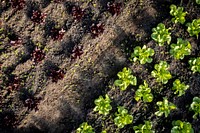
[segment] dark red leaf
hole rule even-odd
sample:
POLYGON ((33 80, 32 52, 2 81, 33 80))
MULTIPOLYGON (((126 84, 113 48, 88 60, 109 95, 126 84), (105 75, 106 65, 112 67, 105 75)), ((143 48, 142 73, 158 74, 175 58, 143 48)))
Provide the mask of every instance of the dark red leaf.
POLYGON ((38 23, 39 25, 39 23, 43 24, 45 22, 46 14, 47 13, 42 13, 41 11, 37 10, 35 11, 34 9, 31 17, 31 19, 34 23, 38 23))
POLYGON ((43 53, 43 51, 36 47, 32 54, 32 59, 35 63, 39 63, 41 61, 45 58, 45 53, 43 53))
POLYGON ((113 15, 116 15, 114 14, 119 15, 120 14, 122 7, 122 3, 108 2, 107 4, 107 8, 109 12, 113 15))
POLYGON ((95 24, 93 23, 90 29, 91 32, 93 37, 94 38, 98 36, 103 33, 104 29, 104 25, 101 23, 95 24))

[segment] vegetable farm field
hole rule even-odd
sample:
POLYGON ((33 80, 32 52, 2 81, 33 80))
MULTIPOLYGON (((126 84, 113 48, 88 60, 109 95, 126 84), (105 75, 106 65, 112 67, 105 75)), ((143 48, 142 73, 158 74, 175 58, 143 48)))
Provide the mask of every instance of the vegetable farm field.
POLYGON ((0 0, 0 133, 200 133, 200 0, 0 0))

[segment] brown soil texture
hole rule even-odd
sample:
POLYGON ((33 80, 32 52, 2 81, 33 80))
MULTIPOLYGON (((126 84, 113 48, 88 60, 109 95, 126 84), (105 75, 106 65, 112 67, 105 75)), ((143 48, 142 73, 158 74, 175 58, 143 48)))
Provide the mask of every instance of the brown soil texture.
POLYGON ((185 8, 183 9, 189 13, 186 16, 186 22, 190 22, 194 19, 200 18, 200 6, 196 4, 194 0, 116 0, 115 3, 121 3, 121 8, 119 14, 113 14, 108 10, 107 3, 114 0, 26 0, 22 8, 16 7, 8 0, 0 0, 0 28, 4 29, 0 33, 0 97, 0 133, 7 133, 17 132, 22 133, 68 133, 75 132, 81 123, 87 121, 94 129, 96 133, 106 130, 109 133, 134 133, 133 126, 143 123, 144 120, 149 120, 153 122, 153 127, 157 133, 169 133, 172 127, 171 121, 178 120, 186 121, 191 123, 195 133, 199 133, 200 129, 200 116, 196 119, 192 118, 194 112, 188 110, 194 96, 200 97, 200 73, 193 73, 190 69, 188 62, 191 57, 200 57, 200 40, 194 36, 190 37, 185 25, 171 23, 170 8, 171 3, 185 8), (156 27, 158 23, 164 23, 166 27, 172 27, 172 43, 176 43, 176 38, 180 37, 189 40, 192 46, 192 52, 182 60, 175 60, 169 53, 170 47, 166 45, 161 47, 156 45, 156 42, 151 39, 152 28, 156 27), (129 61, 130 54, 135 46, 141 46, 145 44, 154 49, 155 53, 152 63, 143 65, 129 61), (118 78, 116 74, 125 67, 129 67, 138 80, 137 86, 129 86, 126 91, 120 91, 119 87, 114 86, 114 81, 118 78), (170 66, 169 70, 173 77, 164 85, 157 83, 155 79, 151 76, 151 72, 156 64, 162 60, 167 61, 170 66), (134 100, 135 89, 146 80, 152 90, 154 97, 153 102, 145 104, 134 100), (122 129, 118 129, 113 120, 118 106, 124 106, 134 118, 132 124, 126 126, 122 129), (108 94, 112 101, 112 110, 108 116, 104 117, 93 110, 95 106, 94 101, 101 95, 108 94), (156 102, 162 100, 162 97, 166 97, 177 106, 177 110, 172 111, 168 117, 158 117, 153 114, 157 111, 156 102), (190 86, 185 95, 178 97, 171 90, 173 82, 177 78, 190 86), (40 49, 44 56, 39 62, 35 61, 33 57, 36 47, 40 49), (93 31, 100 34, 94 34, 91 29, 92 24, 102 24, 102 31, 93 31), (79 7, 81 16, 74 15, 72 10, 74 6, 79 7), (33 11, 38 11, 42 12, 41 16, 37 19, 33 19, 33 11), (62 32, 62 29, 64 34, 58 34, 61 36, 55 36, 58 31, 62 32), (75 52, 81 49, 78 54, 75 52), (158 91, 161 87, 163 91, 158 91))

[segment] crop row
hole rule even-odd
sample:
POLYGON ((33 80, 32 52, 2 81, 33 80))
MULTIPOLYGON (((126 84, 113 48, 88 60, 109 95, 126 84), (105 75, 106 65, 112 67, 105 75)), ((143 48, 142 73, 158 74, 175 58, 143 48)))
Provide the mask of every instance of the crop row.
MULTIPOLYGON (((177 43, 170 44, 171 42, 171 33, 169 32, 173 28, 166 28, 163 23, 159 23, 157 27, 152 29, 151 38, 156 42, 158 46, 170 45, 171 48, 169 52, 171 56, 173 56, 175 60, 183 60, 185 56, 187 56, 191 54, 192 47, 189 41, 185 40, 181 38, 177 38, 177 43)), ((130 68, 124 67, 122 71, 117 73, 118 79, 115 80, 114 85, 118 87, 121 91, 125 91, 128 86, 137 86, 137 77, 133 75, 130 68)), ((134 48, 134 52, 131 54, 130 61, 137 62, 138 60, 140 64, 151 63, 153 62, 152 56, 154 56, 154 49, 150 48, 143 44, 143 47, 137 46, 134 48)), ((159 63, 154 65, 155 70, 151 71, 151 76, 155 78, 158 83, 167 84, 169 79, 172 79, 172 76, 169 70, 170 65, 165 61, 160 61, 159 63)), ((115 114, 113 120, 115 125, 120 129, 127 125, 132 123, 134 116, 130 115, 127 110, 122 106, 117 106, 118 111, 115 114)), ((134 98, 137 102, 141 101, 145 103, 149 103, 153 101, 154 96, 151 92, 151 89, 146 81, 144 79, 144 84, 140 85, 138 89, 136 90, 134 98)), ((101 115, 105 116, 109 115, 109 114, 112 109, 111 103, 112 101, 106 93, 105 98, 101 96, 97 99, 94 102, 96 106, 93 110, 101 115)), ((169 102, 167 98, 163 96, 163 101, 156 101, 157 110, 154 114, 159 117, 163 116, 168 117, 172 109, 173 111, 178 109, 175 104, 169 102)), ((172 126, 171 133, 178 133, 183 132, 194 133, 191 123, 185 121, 177 120, 172 121, 172 126)), ((176 24, 178 23, 183 24, 186 22, 185 17, 188 13, 183 11, 183 7, 178 7, 175 5, 171 5, 170 8, 171 9, 170 13, 172 17, 173 17, 171 21, 176 24)), ((150 120, 145 120, 144 123, 133 127, 134 133, 144 133, 142 132, 150 133, 154 133, 153 124, 150 120)), ((179 97, 185 94, 185 92, 190 86, 180 81, 180 79, 175 79, 173 82, 173 87, 171 88, 174 92, 179 97)), ((200 19, 195 19, 190 23, 186 24, 189 35, 198 37, 200 30, 200 19)), ((200 97, 194 97, 189 109, 189 110, 194 112, 193 118, 196 119, 200 116, 200 97)), ((200 57, 192 58, 188 61, 190 68, 193 73, 200 73, 200 57)), ((83 122, 76 131, 79 133, 94 133, 94 129, 87 122, 83 122)), ((106 133, 106 129, 101 132, 106 133)), ((200 1, 195 1, 198 3, 200 1)))

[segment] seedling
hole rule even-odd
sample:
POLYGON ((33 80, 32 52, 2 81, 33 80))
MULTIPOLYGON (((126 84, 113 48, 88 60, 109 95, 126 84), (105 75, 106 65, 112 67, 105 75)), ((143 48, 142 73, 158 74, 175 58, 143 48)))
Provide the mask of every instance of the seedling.
POLYGON ((138 59, 140 62, 140 64, 145 64, 147 61, 147 63, 151 63, 153 59, 149 57, 154 55, 154 50, 150 48, 147 48, 145 44, 142 48, 140 46, 136 46, 134 49, 134 51, 131 55, 131 59, 129 60, 136 62, 138 59))
POLYGON ((32 57, 32 61, 33 59, 34 63, 38 63, 42 61, 45 57, 45 53, 43 53, 43 51, 37 47, 36 47, 32 54, 31 53, 32 57))
POLYGON ((72 49, 72 53, 71 58, 74 59, 80 58, 80 57, 83 53, 83 46, 79 45, 75 45, 73 51, 72 49))
POLYGON ((193 100, 192 104, 190 105, 190 109, 194 111, 195 113, 193 116, 194 120, 195 118, 196 120, 197 116, 200 116, 200 98, 198 97, 194 97, 193 100))
POLYGON ((24 106, 28 108, 28 110, 32 110, 35 109, 33 110, 38 111, 38 109, 39 111, 38 106, 42 98, 41 97, 37 98, 33 96, 29 96, 24 102, 24 106))
POLYGON ((161 82, 161 83, 165 84, 169 81, 168 80, 172 78, 171 74, 170 73, 167 69, 169 68, 169 66, 166 61, 160 61, 160 63, 159 64, 155 64, 154 68, 156 69, 152 71, 151 74, 152 76, 156 78, 157 82, 161 82))
POLYGON ((132 73, 131 69, 124 67, 122 71, 123 72, 118 72, 117 76, 120 78, 117 80, 116 79, 114 83, 115 85, 120 87, 120 90, 126 90, 126 88, 130 85, 137 85, 137 79, 136 77, 132 75, 132 73))
POLYGON ((180 38, 177 39, 177 44, 171 44, 170 54, 174 56, 175 59, 183 59, 185 55, 190 55, 191 53, 191 47, 190 42, 186 40, 183 40, 180 38))
POLYGON ((104 24, 100 23, 96 24, 93 23, 91 27, 90 28, 91 33, 93 38, 97 37, 101 34, 103 33, 104 29, 104 24))
POLYGON ((83 122, 76 131, 76 133, 95 133, 93 128, 91 127, 93 126, 88 125, 88 123, 87 122, 83 122))
POLYGON ((46 14, 47 13, 42 13, 41 11, 37 10, 33 10, 31 18, 31 20, 35 23, 41 24, 39 23, 43 24, 45 22, 46 14))
POLYGON ((172 122, 173 128, 171 129, 171 133, 194 133, 194 131, 191 124, 188 122, 183 122, 180 120, 176 120, 178 121, 174 121, 172 122))
POLYGON ((133 116, 128 114, 128 109, 127 111, 124 107, 120 106, 118 108, 118 113, 116 112, 115 114, 116 118, 115 116, 114 120, 115 125, 119 126, 117 127, 121 129, 122 128, 126 125, 131 124, 133 120, 133 116))
POLYGON ((52 78, 52 82, 57 82, 59 80, 64 78, 64 71, 60 69, 51 69, 50 71, 50 75, 52 78))
POLYGON ((55 41, 56 40, 62 40, 63 36, 64 36, 65 30, 63 29, 55 28, 55 27, 51 29, 50 34, 51 38, 55 41))
POLYGON ((194 36, 195 35, 198 39, 198 35, 200 32, 200 19, 195 19, 191 22, 193 23, 187 23, 186 26, 188 27, 187 30, 189 32, 190 36, 194 36))
POLYGON ((169 43, 170 45, 171 40, 171 36, 169 35, 172 33, 169 33, 170 28, 167 29, 163 23, 159 23, 157 27, 152 29, 153 34, 152 32, 151 37, 151 38, 157 42, 159 46, 163 46, 165 43, 166 41, 168 45, 169 43))
POLYGON ((18 10, 23 9, 25 5, 25 1, 23 0, 11 0, 10 2, 12 7, 18 10))
POLYGON ((140 85, 135 94, 135 100, 138 101, 142 99, 143 97, 143 101, 146 102, 152 102, 153 98, 153 96, 151 92, 151 89, 149 88, 147 83, 145 82, 147 81, 144 81, 144 85, 140 85))
POLYGON ((112 15, 116 15, 114 14, 119 15, 120 13, 122 8, 120 7, 122 7, 122 3, 108 2, 107 5, 107 9, 112 15))
POLYGON ((166 118, 167 116, 168 118, 168 116, 170 113, 170 111, 176 109, 176 107, 173 103, 169 102, 168 103, 167 97, 166 99, 164 96, 163 101, 159 101, 155 104, 157 104, 159 108, 159 111, 155 112, 155 115, 158 116, 162 116, 164 114, 166 118))
POLYGON ((14 91, 18 91, 20 88, 20 81, 21 81, 19 77, 15 76, 11 76, 10 81, 12 81, 8 83, 8 87, 7 87, 10 92, 16 90, 14 91))
POLYGON ((175 90, 174 94, 178 94, 178 96, 181 96, 185 94, 185 92, 189 87, 189 85, 185 85, 184 83, 181 83, 179 79, 176 79, 173 83, 172 91, 173 90, 175 90))
POLYGON ((196 57, 198 58, 193 58, 189 60, 190 67, 193 72, 193 73, 198 72, 200 73, 200 57, 196 57))
POLYGON ((80 21, 81 19, 84 15, 84 10, 77 6, 73 6, 72 9, 71 13, 72 11, 72 15, 75 21, 80 21))
POLYGON ((172 22, 176 23, 180 22, 178 23, 184 24, 185 22, 185 17, 187 13, 188 12, 183 12, 184 8, 182 7, 177 7, 177 6, 173 4, 170 6, 171 12, 170 10, 170 15, 174 16, 174 18, 172 18, 172 22))
POLYGON ((110 105, 111 101, 107 94, 105 96, 105 100, 101 95, 98 99, 97 98, 94 102, 96 106, 95 105, 94 111, 98 111, 99 114, 103 114, 104 116, 108 115, 110 110, 112 110, 112 106, 110 105))
POLYGON ((133 128, 135 132, 136 133, 155 133, 154 129, 153 131, 152 128, 152 123, 149 121, 145 121, 145 122, 144 126, 143 124, 139 124, 138 126, 134 126, 133 128))

